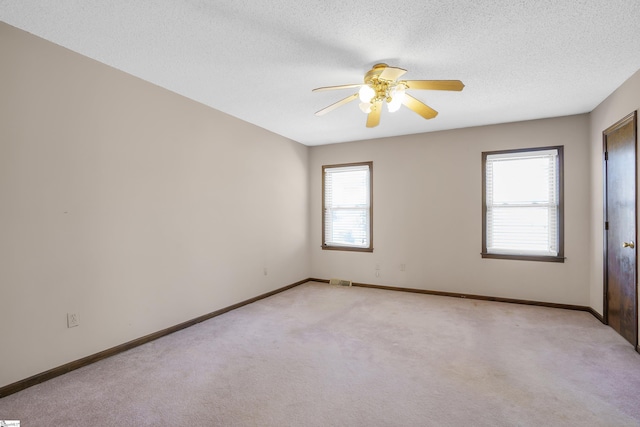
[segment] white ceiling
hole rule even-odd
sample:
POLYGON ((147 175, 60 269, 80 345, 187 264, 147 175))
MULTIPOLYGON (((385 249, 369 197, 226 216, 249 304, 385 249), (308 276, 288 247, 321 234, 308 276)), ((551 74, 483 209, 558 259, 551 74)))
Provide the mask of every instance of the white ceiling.
POLYGON ((121 70, 306 145, 316 145, 582 113, 590 111, 640 67, 640 0, 465 0, 453 1, 415 0, 392 2, 380 0, 322 1, 296 0, 58 0, 0 0, 0 20, 121 70), (383 111, 380 126, 371 129, 365 127, 366 116, 354 101, 320 118, 314 112, 356 91, 352 89, 311 93, 314 87, 362 82, 363 74, 379 61, 409 70, 402 79, 460 79, 467 85, 462 92, 410 91, 413 95, 441 113, 428 122, 405 107, 393 114, 383 111))

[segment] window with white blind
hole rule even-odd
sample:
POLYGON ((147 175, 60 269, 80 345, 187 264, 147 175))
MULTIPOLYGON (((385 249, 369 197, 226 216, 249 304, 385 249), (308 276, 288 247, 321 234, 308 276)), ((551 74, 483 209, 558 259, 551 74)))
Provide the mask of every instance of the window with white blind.
POLYGON ((564 262, 563 235, 563 146, 510 150, 482 153, 483 165, 483 257, 543 261, 564 262))
POLYGON ((372 162, 357 163, 325 166, 322 167, 323 179, 323 219, 322 248, 338 250, 373 251, 372 240, 372 162))

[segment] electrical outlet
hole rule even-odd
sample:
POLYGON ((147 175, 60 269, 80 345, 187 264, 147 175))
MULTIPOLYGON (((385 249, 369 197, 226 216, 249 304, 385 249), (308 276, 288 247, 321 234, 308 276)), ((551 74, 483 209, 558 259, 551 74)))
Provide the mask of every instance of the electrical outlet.
POLYGON ((380 270, 380 263, 376 263, 375 266, 375 270, 380 270))
POLYGON ((406 264, 400 264, 400 271, 406 271, 406 264))
POLYGON ((76 327, 79 326, 79 318, 77 314, 75 313, 68 313, 67 316, 67 320, 68 328, 76 327))
POLYGON ((268 275, 268 271, 267 267, 264 267, 263 272, 264 276, 267 276, 268 275))

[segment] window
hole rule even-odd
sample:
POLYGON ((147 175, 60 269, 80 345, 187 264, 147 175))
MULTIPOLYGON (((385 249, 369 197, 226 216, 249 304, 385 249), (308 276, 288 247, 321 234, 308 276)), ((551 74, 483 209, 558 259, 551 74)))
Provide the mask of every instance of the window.
POLYGON ((483 258, 500 258, 541 261, 564 262, 563 235, 563 146, 515 150, 508 150, 482 153, 483 169, 483 258))
POLYGON ((322 166, 323 178, 323 222, 322 249, 362 251, 373 252, 372 239, 372 162, 357 163, 326 166, 322 166))

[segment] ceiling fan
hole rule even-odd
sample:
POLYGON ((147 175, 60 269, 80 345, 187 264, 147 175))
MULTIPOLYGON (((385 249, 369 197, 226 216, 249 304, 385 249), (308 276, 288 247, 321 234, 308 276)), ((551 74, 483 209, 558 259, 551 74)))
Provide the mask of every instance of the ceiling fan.
POLYGON ((406 89, 429 90, 439 90, 460 91, 464 88, 464 84, 458 80, 397 80, 408 71, 395 67, 391 67, 383 63, 373 65, 373 68, 364 75, 364 84, 351 84, 316 88, 312 91, 325 91, 360 87, 358 92, 345 98, 318 111, 314 115, 321 116, 360 97, 360 108, 363 112, 368 114, 366 127, 374 127, 379 125, 382 105, 386 101, 389 112, 394 112, 404 105, 426 119, 434 118, 438 112, 417 99, 406 93, 406 89))

